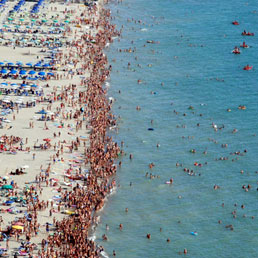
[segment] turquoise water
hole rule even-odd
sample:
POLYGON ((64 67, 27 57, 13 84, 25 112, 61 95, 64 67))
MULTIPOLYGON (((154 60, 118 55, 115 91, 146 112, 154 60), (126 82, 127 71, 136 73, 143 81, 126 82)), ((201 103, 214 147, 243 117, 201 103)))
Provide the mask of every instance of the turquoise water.
POLYGON ((109 96, 116 99, 112 110, 119 119, 119 132, 113 136, 120 143, 123 139, 125 155, 121 160, 122 166, 117 173, 117 184, 120 184, 115 194, 111 195, 101 215, 101 222, 96 232, 96 241, 103 246, 110 257, 114 249, 118 257, 177 257, 187 247, 189 257, 257 257, 257 222, 258 218, 257 201, 258 174, 256 174, 258 149, 256 136, 258 111, 257 58, 257 36, 258 1, 240 1, 184 0, 180 1, 164 0, 127 0, 117 6, 114 2, 109 5, 115 18, 113 22, 120 28, 124 26, 121 40, 116 39, 106 52, 113 68, 110 81, 109 96), (241 49, 241 56, 230 53, 235 46, 239 46, 244 40, 252 47, 248 49, 241 49), (254 32, 255 37, 244 37, 240 35, 243 30, 254 32), (196 176, 189 176, 182 168, 194 169, 196 176), (150 179, 145 177, 146 172, 161 176, 159 178, 150 179), (255 66, 252 71, 245 71, 241 68, 248 64, 255 66), (247 193, 243 190, 242 185, 249 185, 253 186, 247 193), (172 186, 163 184, 171 178, 175 179, 172 186), (133 53, 117 51, 130 48, 135 49, 133 53), (234 20, 239 20, 240 26, 234 26, 230 23, 234 20), (159 41, 159 44, 147 44, 147 40, 159 41), (102 241, 101 235, 107 234, 108 241, 102 241), (224 228, 229 224, 233 225, 234 231, 224 228), (238 105, 245 105, 247 110, 239 110, 238 105), (148 166, 152 162, 156 164, 151 171, 148 166), (203 164, 202 168, 194 166, 195 162, 203 164), (198 236, 190 235, 191 231, 198 231, 198 236), (212 123, 223 129, 214 130, 212 123), (235 219, 231 213, 234 210, 238 211, 235 219), (244 155, 234 155, 230 154, 238 151, 244 155), (119 230, 119 223, 123 223, 123 231, 119 230), (190 149, 196 149, 196 154, 189 153, 190 149), (212 189, 215 184, 221 187, 217 190, 212 189), (146 239, 147 233, 151 234, 151 240, 146 239), (220 144, 227 144, 228 148, 222 148, 220 144), (129 153, 133 153, 133 160, 129 159, 129 153), (227 156, 228 160, 215 160, 227 156), (142 23, 126 20, 132 18, 142 23), (233 129, 237 129, 238 133, 232 134, 233 129), (136 83, 138 79, 143 80, 141 84, 136 83), (135 106, 140 106, 141 110, 137 111, 135 106), (176 167, 177 161, 183 167, 176 167), (130 70, 126 65, 131 62, 130 70), (191 105, 195 110, 187 109, 191 105), (108 223, 109 230, 105 231, 108 223), (154 132, 147 129, 154 128, 154 132), (232 111, 226 112, 229 107, 232 111), (245 208, 240 208, 243 203, 245 208), (125 208, 129 209, 127 214, 125 208), (169 237, 171 242, 167 243, 169 237))

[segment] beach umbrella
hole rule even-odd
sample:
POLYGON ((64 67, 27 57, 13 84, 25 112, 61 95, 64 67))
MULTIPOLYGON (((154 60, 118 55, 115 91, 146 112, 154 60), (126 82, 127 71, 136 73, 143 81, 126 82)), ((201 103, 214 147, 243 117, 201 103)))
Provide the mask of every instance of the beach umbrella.
POLYGON ((8 28, 9 26, 5 24, 4 23, 3 27, 8 28))
POLYGON ((65 210, 65 214, 70 215, 76 214, 75 213, 75 212, 71 210, 65 210))
POLYGON ((48 73, 47 74, 47 75, 52 76, 54 76, 54 73, 50 72, 48 73))
POLYGON ((47 114, 47 113, 43 108, 41 111, 37 112, 39 114, 47 114))
POLYGON ((22 75, 24 75, 28 72, 25 70, 20 70, 19 74, 22 75))
POLYGON ((31 72, 30 70, 28 74, 30 75, 34 75, 36 72, 33 70, 31 70, 31 72))
POLYGON ((0 188, 3 189, 13 189, 13 186, 11 185, 4 185, 0 188))
POLYGON ((24 18, 21 18, 18 20, 23 21, 24 21, 24 18))
POLYGON ((0 62, 0 65, 4 65, 5 63, 4 62, 0 62))
POLYGON ((34 65, 30 62, 25 64, 28 66, 32 66, 34 65))
POLYGON ((43 76, 45 75, 45 72, 42 71, 38 73, 38 75, 43 76))
POLYGON ((11 86, 17 86, 17 84, 16 83, 12 83, 11 86))
POLYGON ((35 22, 37 20, 35 19, 31 19, 32 22, 35 22))
POLYGON ((9 21, 13 21, 13 18, 9 17, 8 18, 9 21))
POLYGON ((6 69, 2 69, 0 72, 0 73, 5 74, 7 73, 7 70, 6 69))
POLYGON ((68 20, 63 21, 66 23, 67 23, 71 22, 68 20))
POLYGON ((24 64, 20 61, 18 61, 17 60, 16 65, 20 66, 24 64))
POLYGON ((15 64, 12 62, 8 62, 7 65, 9 66, 13 66, 15 64))
POLYGON ((8 83, 4 82, 2 83, 1 84, 1 85, 6 86, 8 86, 8 83))
POLYGON ((4 203, 6 204, 12 204, 14 201, 9 200, 4 203))
POLYGON ((28 85, 24 83, 20 85, 22 86, 20 87, 26 87, 28 85))
POLYGON ((43 141, 50 142, 52 140, 50 138, 47 138, 43 139, 43 141))
POLYGON ((17 72, 17 70, 14 70, 14 69, 9 72, 12 74, 16 74, 17 72))
POLYGON ((17 225, 13 225, 12 228, 15 229, 19 230, 23 230, 23 226, 17 225))
POLYGON ((46 19, 42 19, 43 24, 44 23, 48 21, 46 19))

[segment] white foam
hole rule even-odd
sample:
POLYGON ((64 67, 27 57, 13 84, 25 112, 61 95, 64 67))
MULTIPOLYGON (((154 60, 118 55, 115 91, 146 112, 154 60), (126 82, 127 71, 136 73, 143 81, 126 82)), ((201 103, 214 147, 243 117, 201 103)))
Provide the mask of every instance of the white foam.
POLYGON ((101 254, 101 256, 105 258, 109 258, 108 254, 104 251, 102 251, 101 254))

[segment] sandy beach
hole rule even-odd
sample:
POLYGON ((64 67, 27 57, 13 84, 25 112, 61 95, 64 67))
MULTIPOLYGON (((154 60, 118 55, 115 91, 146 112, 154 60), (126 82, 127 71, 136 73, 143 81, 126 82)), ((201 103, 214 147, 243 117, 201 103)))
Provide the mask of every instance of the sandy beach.
POLYGON ((0 81, 1 86, 0 101, 2 114, 1 119, 1 181, 1 250, 0 255, 10 257, 17 257, 21 255, 27 257, 99 257, 101 250, 93 242, 87 239, 87 231, 95 221, 94 212, 103 206, 105 196, 115 183, 110 183, 108 178, 115 173, 114 159, 120 150, 106 135, 107 128, 116 124, 110 112, 110 107, 101 86, 108 76, 107 61, 102 51, 114 32, 114 28, 109 25, 107 15, 99 16, 102 4, 95 2, 89 7, 76 3, 43 2, 35 8, 36 2, 21 2, 17 11, 9 12, 16 8, 14 3, 1 8, 1 29, 0 50, 2 67, 0 81), (70 228, 67 233, 63 227, 70 228))

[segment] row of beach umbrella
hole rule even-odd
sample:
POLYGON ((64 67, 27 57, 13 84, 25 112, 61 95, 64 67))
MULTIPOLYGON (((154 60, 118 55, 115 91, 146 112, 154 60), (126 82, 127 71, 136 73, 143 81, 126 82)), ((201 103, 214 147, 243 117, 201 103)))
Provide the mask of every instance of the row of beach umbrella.
POLYGON ((12 102, 17 104, 21 104, 25 102, 36 102, 36 99, 35 98, 31 98, 28 100, 29 99, 24 99, 24 97, 20 97, 13 101, 10 100, 12 99, 8 96, 5 96, 2 100, 2 102, 6 103, 10 103, 12 102))
POLYGON ((20 71, 13 69, 8 71, 7 69, 1 69, 0 72, 0 74, 8 74, 15 75, 19 73, 19 75, 35 75, 36 73, 40 76, 44 76, 46 75, 50 76, 54 76, 54 73, 50 72, 47 73, 43 71, 41 71, 37 73, 36 71, 32 70, 27 73, 27 71, 25 70, 20 70, 20 71))
POLYGON ((35 14, 38 13, 40 7, 44 4, 44 0, 39 0, 33 7, 31 11, 31 13, 35 14))
POLYGON ((0 83, 0 87, 5 88, 9 86, 13 87, 14 88, 20 88, 18 87, 22 88, 26 88, 24 87, 29 88, 27 87, 32 88, 36 88, 40 89, 42 88, 37 85, 38 84, 33 84, 29 85, 24 83, 19 84, 19 85, 16 83, 12 83, 10 84, 5 82, 1 82, 3 83, 0 83))
POLYGON ((21 0, 14 6, 13 10, 10 11, 10 13, 17 12, 19 12, 22 5, 24 5, 26 1, 25 0, 21 0))
MULTIPOLYGON (((49 63, 45 63, 39 62, 35 64, 31 63, 33 62, 29 62, 25 64, 25 65, 29 67, 44 68, 52 68, 53 66, 49 63)), ((0 62, 0 66, 5 66, 9 67, 18 66, 24 66, 23 62, 19 61, 15 62, 17 63, 9 62, 0 62)))

